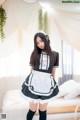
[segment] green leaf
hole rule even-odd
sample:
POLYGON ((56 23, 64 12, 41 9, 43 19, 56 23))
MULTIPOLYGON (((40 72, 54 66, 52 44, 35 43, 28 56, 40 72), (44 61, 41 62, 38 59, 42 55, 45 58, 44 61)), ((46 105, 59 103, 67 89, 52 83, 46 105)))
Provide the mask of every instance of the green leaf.
POLYGON ((2 7, 1 5, 0 10, 0 37, 3 42, 4 37, 5 39, 5 34, 3 29, 6 22, 7 16, 6 17, 6 12, 2 7))

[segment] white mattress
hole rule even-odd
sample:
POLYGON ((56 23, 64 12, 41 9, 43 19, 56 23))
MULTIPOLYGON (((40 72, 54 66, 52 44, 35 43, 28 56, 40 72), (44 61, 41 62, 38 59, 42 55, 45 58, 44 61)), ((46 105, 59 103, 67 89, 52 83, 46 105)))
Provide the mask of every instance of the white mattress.
MULTIPOLYGON (((14 116, 14 120, 18 120, 16 119, 19 118, 19 120, 25 119, 26 114, 28 110, 28 103, 20 94, 20 90, 11 90, 7 92, 5 96, 3 101, 2 112, 7 114, 8 120, 11 120, 12 118, 12 116, 14 116)), ((52 106, 56 107, 63 106, 67 106, 76 105, 80 104, 80 97, 77 97, 73 99, 68 100, 61 98, 56 98, 56 97, 50 101, 48 105, 48 106, 52 107, 52 106)), ((35 117, 34 118, 35 120, 35 117)))
MULTIPOLYGON (((28 108, 28 103, 20 94, 20 90, 11 90, 7 92, 4 98, 3 103, 2 110, 15 109, 23 109, 28 108)), ((57 98, 52 99, 49 103, 48 106, 52 106, 56 107, 59 106, 57 107, 61 106, 65 106, 76 105, 80 104, 80 96, 73 99, 69 99, 57 98)))
POLYGON ((26 105, 28 108, 28 103, 20 94, 20 90, 11 90, 9 91, 8 91, 4 97, 3 103, 2 110, 15 109, 21 109, 26 108, 26 105))

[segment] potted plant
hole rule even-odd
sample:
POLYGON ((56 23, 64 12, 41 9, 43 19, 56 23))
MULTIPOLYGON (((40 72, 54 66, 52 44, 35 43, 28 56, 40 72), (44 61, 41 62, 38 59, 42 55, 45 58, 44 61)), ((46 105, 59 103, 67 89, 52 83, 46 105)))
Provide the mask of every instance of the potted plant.
POLYGON ((48 16, 47 11, 45 11, 43 19, 43 26, 44 24, 43 28, 45 33, 48 34, 48 16))
POLYGON ((6 15, 6 11, 1 7, 3 6, 0 6, 0 38, 3 42, 4 37, 5 39, 5 34, 3 29, 6 22, 6 17, 7 19, 6 15))
POLYGON ((40 9, 39 12, 39 30, 42 30, 43 28, 43 18, 42 13, 42 9, 40 9))
POLYGON ((39 30, 43 30, 47 35, 48 33, 48 14, 46 10, 44 13, 42 9, 41 8, 39 11, 39 30))

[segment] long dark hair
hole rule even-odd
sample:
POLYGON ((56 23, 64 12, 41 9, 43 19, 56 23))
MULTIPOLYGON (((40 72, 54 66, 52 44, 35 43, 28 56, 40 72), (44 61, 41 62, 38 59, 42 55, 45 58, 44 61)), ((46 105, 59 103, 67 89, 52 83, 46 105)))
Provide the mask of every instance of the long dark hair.
POLYGON ((40 56, 42 49, 41 49, 37 46, 36 41, 37 37, 40 37, 44 43, 45 45, 44 50, 50 57, 50 63, 53 64, 54 62, 53 52, 52 51, 50 45, 50 41, 48 35, 42 34, 44 33, 38 32, 40 33, 36 33, 34 37, 34 49, 31 55, 30 60, 30 65, 34 67, 39 66, 40 63, 39 58, 40 60, 40 56))

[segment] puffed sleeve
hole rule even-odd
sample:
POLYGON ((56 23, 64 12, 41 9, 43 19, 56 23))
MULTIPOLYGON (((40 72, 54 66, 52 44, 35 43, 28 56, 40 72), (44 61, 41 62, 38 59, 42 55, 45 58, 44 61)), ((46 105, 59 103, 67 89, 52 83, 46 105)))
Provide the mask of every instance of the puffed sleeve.
POLYGON ((54 67, 58 67, 59 65, 59 53, 55 51, 53 51, 54 57, 54 67))

